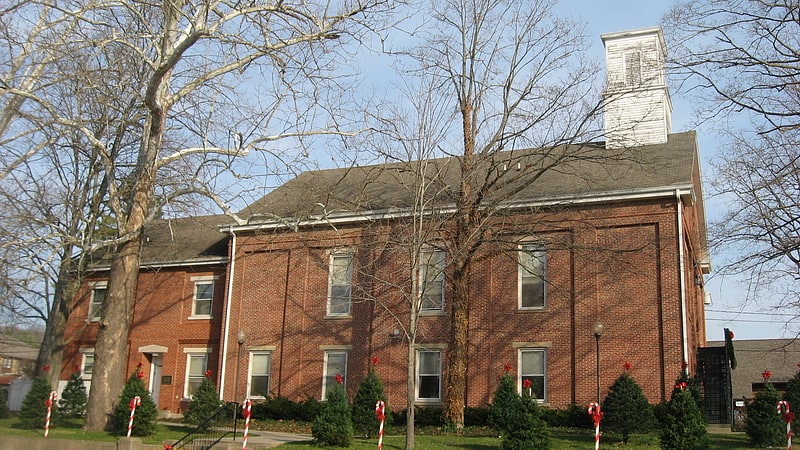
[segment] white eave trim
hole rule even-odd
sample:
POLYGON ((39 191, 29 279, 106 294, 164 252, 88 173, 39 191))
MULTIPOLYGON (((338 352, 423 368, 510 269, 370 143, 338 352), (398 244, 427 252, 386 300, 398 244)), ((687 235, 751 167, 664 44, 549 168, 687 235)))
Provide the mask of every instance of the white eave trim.
MULTIPOLYGON (((498 206, 498 210, 553 206, 605 203, 661 198, 674 198, 677 191, 683 200, 694 204, 695 194, 691 184, 685 185, 626 191, 609 192, 605 194, 575 195, 557 197, 536 201, 509 202, 498 206)), ((272 220, 236 226, 225 225, 218 228, 222 232, 245 232, 249 231, 309 227, 331 225, 347 224, 370 221, 402 218, 410 216, 412 212, 407 208, 391 208, 387 209, 353 212, 331 213, 324 217, 307 219, 294 222, 290 220, 272 220)), ((451 205, 437 209, 438 213, 451 213, 456 209, 451 205)))
MULTIPOLYGON (((200 260, 170 261, 158 262, 159 261, 144 263, 146 264, 140 264, 139 269, 156 269, 168 267, 189 267, 198 266, 221 265, 225 265, 228 261, 227 257, 218 257, 212 259, 212 258, 200 260)), ((103 265, 101 266, 92 267, 90 270, 98 272, 106 271, 110 270, 110 265, 103 265)))

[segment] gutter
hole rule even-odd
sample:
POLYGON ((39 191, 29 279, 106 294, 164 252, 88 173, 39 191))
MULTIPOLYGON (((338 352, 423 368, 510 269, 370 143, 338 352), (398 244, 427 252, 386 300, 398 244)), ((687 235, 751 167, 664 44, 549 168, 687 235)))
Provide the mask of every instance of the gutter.
MULTIPOLYGON (((230 259, 227 291, 226 295, 225 316, 224 330, 223 335, 222 360, 220 369, 221 375, 219 389, 219 394, 220 400, 223 400, 224 390, 225 386, 228 346, 230 330, 230 323, 233 286, 237 237, 231 225, 229 232, 232 236, 231 241, 231 254, 230 259)), ((235 392, 233 401, 239 401, 235 397, 239 394, 235 392)))
POLYGON ((687 323, 685 273, 684 235, 683 228, 683 219, 682 208, 683 202, 680 194, 680 190, 676 189, 675 192, 677 211, 677 224, 679 259, 679 287, 681 311, 682 355, 682 363, 688 363, 688 336, 687 323))

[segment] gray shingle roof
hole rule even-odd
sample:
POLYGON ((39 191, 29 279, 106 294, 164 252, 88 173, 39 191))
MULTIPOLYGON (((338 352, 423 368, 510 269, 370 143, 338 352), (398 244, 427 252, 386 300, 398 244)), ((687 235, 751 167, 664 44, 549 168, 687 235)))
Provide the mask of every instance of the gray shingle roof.
POLYGON ((230 218, 224 215, 211 215, 172 219, 165 219, 154 221, 145 228, 142 249, 142 265, 156 265, 166 262, 199 263, 204 262, 214 262, 227 257, 228 241, 228 236, 219 231, 219 225, 232 222, 230 218))
MULTIPOLYGON (((640 192, 657 189, 692 186, 692 175, 697 153, 695 132, 670 134, 668 143, 608 151, 602 143, 563 146, 551 149, 534 149, 499 152, 484 160, 476 179, 494 182, 488 201, 517 202, 560 199, 640 192)), ((252 221, 268 220, 279 218, 304 218, 323 213, 323 204, 328 214, 360 212, 410 207, 414 199, 414 188, 420 184, 414 180, 417 162, 375 165, 304 172, 245 208, 239 215, 252 221)), ((451 204, 461 171, 458 157, 430 160, 425 171, 427 180, 432 183, 432 197, 440 207, 451 204)))

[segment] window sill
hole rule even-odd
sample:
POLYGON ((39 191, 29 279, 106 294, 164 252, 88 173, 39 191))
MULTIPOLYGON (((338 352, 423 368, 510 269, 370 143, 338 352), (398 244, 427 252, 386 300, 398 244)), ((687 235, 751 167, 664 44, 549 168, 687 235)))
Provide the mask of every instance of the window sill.
POLYGON ((419 315, 422 316, 445 316, 446 314, 444 310, 422 310, 424 311, 420 311, 419 315))
POLYGON ((190 316, 186 319, 189 320, 211 320, 213 317, 209 315, 200 315, 198 316, 190 316))
POLYGON ((546 307, 536 308, 533 307, 529 308, 517 308, 516 312, 519 313, 530 313, 545 312, 549 312, 548 308, 546 307))
POLYGON ((352 315, 348 314, 346 315, 327 315, 323 318, 326 320, 336 320, 353 319, 352 315))
POLYGON ((442 400, 440 399, 415 399, 415 404, 427 406, 439 406, 444 404, 442 400))

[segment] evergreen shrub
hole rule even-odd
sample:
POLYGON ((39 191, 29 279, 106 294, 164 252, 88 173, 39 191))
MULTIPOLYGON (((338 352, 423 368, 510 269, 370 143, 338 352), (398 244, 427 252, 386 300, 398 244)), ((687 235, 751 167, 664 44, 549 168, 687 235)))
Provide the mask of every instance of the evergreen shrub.
POLYGON ((640 387, 626 370, 615 381, 609 389, 609 393, 603 402, 601 409, 604 413, 602 422, 606 430, 620 433, 625 444, 629 442, 630 435, 636 433, 646 433, 652 431, 655 427, 656 422, 652 407, 648 402, 640 387))
POLYGON ((157 408, 143 382, 143 375, 141 371, 138 371, 129 378, 124 387, 112 412, 109 422, 109 431, 117 435, 125 436, 127 433, 131 410, 130 405, 133 398, 139 395, 141 402, 136 408, 131 436, 150 436, 154 431, 157 418, 157 408))
POLYGON ((338 447, 349 447, 353 437, 353 427, 351 417, 351 413, 343 387, 339 384, 335 384, 327 394, 327 400, 322 406, 319 413, 312 423, 311 431, 316 443, 320 445, 324 445, 338 447))

